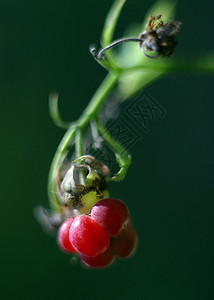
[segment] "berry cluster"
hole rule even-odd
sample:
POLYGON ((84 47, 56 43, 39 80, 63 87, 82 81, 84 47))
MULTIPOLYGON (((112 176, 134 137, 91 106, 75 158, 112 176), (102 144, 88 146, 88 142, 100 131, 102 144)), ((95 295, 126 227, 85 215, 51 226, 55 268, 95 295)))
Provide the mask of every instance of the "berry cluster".
POLYGON ((132 227, 127 206, 121 201, 117 199, 107 198, 100 201, 94 205, 88 215, 81 215, 76 217, 72 217, 64 221, 58 231, 58 243, 61 249, 69 253, 78 253, 83 263, 89 267, 93 268, 106 267, 113 263, 115 256, 122 258, 129 257, 135 250, 137 242, 137 234, 133 227, 132 227))

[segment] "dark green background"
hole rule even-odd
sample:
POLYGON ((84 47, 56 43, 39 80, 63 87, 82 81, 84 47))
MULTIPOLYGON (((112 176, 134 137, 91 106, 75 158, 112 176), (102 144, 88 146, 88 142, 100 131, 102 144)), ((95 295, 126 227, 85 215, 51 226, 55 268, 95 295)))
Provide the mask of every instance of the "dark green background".
MULTIPOLYGON (((160 80, 146 89, 167 111, 166 117, 150 124, 149 133, 132 149, 133 163, 124 182, 112 184, 111 194, 122 199, 128 205, 135 226, 139 234, 139 245, 135 255, 130 259, 117 261, 111 268, 102 270, 87 270, 79 264, 73 265, 69 263, 69 256, 63 254, 59 251, 55 239, 44 234, 33 215, 33 208, 39 204, 47 205, 46 185, 49 167, 56 148, 64 132, 53 124, 49 117, 47 100, 49 92, 55 88, 61 95, 60 110, 65 119, 74 120, 79 116, 105 75, 105 71, 95 63, 88 50, 90 43, 98 43, 104 19, 112 1, 30 0, 0 0, 0 86, 1 116, 1 260, 0 268, 2 277, 0 281, 4 299, 116 299, 169 300, 213 299, 213 271, 214 166, 214 102, 213 75, 180 74, 160 80)), ((177 18, 183 22, 176 54, 189 56, 209 53, 214 50, 213 33, 213 10, 214 6, 212 1, 197 2, 192 1, 178 1, 177 18)), ((124 8, 116 34, 118 38, 123 35, 123 30, 132 22, 141 21, 146 11, 154 1, 129 0, 124 8)))

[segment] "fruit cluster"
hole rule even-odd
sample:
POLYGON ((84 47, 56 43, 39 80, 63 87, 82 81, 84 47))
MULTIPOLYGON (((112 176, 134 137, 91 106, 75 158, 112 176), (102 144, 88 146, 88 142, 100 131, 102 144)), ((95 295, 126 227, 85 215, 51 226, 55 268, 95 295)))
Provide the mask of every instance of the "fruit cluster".
POLYGON ((91 209, 90 214, 86 214, 75 217, 72 217, 64 221, 58 231, 58 243, 61 249, 69 253, 78 253, 84 264, 89 267, 94 268, 106 267, 113 263, 116 256, 123 258, 129 257, 135 250, 137 243, 137 234, 131 224, 128 208, 122 201, 117 199, 108 198, 99 201, 91 209))

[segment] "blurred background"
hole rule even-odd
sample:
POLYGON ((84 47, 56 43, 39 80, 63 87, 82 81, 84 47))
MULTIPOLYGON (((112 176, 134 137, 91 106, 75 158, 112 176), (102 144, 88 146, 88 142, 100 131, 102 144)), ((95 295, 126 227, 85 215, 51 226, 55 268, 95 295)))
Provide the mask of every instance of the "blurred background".
MULTIPOLYGON (((104 77, 106 73, 94 60, 87 49, 92 42, 98 44, 105 16, 113 1, 93 1, 44 0, 30 1, 0 0, 0 49, 1 157, 1 273, 0 288, 3 299, 116 299, 169 300, 213 299, 214 295, 213 287, 214 201, 214 144, 213 140, 214 124, 214 102, 213 75, 204 74, 178 74, 161 79, 146 89, 150 94, 166 111, 166 116, 150 124, 149 131, 131 150, 133 157, 133 163, 124 182, 111 184, 111 195, 122 199, 128 206, 136 229, 139 235, 139 245, 135 255, 128 260, 118 260, 112 267, 102 270, 88 270, 79 264, 72 263, 69 256, 61 253, 54 238, 45 234, 35 219, 33 213, 33 208, 39 204, 48 207, 46 187, 49 168, 57 146, 65 132, 53 124, 49 116, 48 107, 48 96, 50 91, 55 90, 60 94, 60 111, 66 121, 77 119, 104 77)), ((200 1, 177 1, 177 19, 183 23, 175 56, 205 55, 214 51, 212 24, 214 3, 210 0, 206 1, 206 6, 200 1)), ((142 22, 145 13, 155 1, 128 0, 119 21, 115 36, 120 38, 127 26, 134 22, 142 22)))

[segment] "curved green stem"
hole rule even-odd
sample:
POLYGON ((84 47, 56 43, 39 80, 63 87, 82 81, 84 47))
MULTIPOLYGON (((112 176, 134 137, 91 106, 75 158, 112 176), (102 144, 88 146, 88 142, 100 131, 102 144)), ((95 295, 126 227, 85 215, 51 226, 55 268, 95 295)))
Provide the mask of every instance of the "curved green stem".
POLYGON ((55 125, 59 127, 64 129, 68 129, 70 125, 70 124, 67 123, 63 121, 60 115, 58 105, 58 97, 59 97, 58 93, 54 93, 54 92, 49 95, 49 109, 50 115, 55 125))
POLYGON ((119 172, 115 174, 112 178, 112 180, 117 181, 122 181, 124 178, 129 167, 131 163, 131 156, 119 142, 113 139, 109 132, 107 130, 102 124, 99 120, 98 117, 96 120, 97 126, 104 139, 115 154, 116 158, 117 161, 120 167, 120 168, 119 172))
MULTIPOLYGON (((117 22, 122 9, 126 1, 127 0, 116 0, 111 7, 107 15, 103 29, 101 36, 101 41, 102 47, 105 47, 111 43, 117 22)), ((117 63, 111 54, 111 51, 109 51, 106 55, 107 58, 110 64, 114 69, 118 69, 117 63)))

